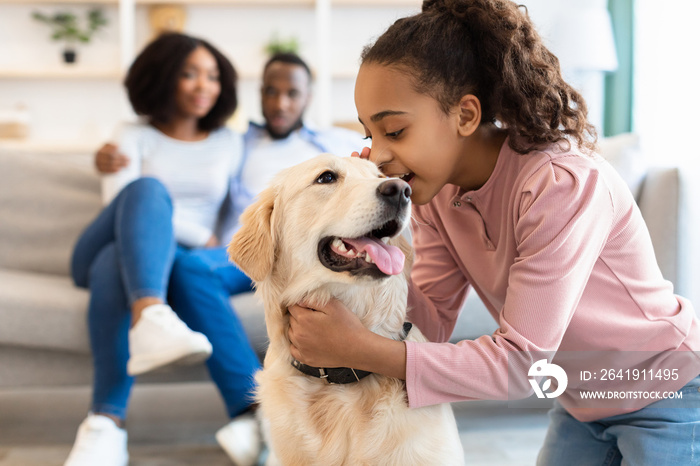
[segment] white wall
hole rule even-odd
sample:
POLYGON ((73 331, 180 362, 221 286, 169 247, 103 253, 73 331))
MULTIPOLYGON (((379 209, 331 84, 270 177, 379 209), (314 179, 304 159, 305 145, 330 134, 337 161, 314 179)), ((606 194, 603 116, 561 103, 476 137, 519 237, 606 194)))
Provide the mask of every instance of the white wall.
MULTIPOLYGON (((80 141, 86 144, 96 144, 109 137, 120 120, 131 117, 119 80, 115 77, 111 79, 16 79, 0 78, 0 111, 22 105, 29 110, 31 117, 31 139, 39 141, 80 141)), ((261 119, 259 101, 260 71, 265 59, 263 46, 275 32, 282 38, 296 36, 300 43, 300 53, 314 68, 317 64, 313 7, 216 6, 188 6, 187 32, 207 39, 220 48, 232 61, 243 78, 240 83, 241 109, 247 117, 261 119)), ((419 10, 420 0, 416 0, 414 7, 365 7, 335 6, 331 16, 333 85, 331 114, 334 121, 356 121, 353 97, 354 80, 362 47, 378 36, 396 19, 419 10)), ((75 4, 58 5, 0 4, 0 70, 60 66, 60 47, 48 40, 49 27, 30 19, 31 10, 36 9, 49 13, 65 8, 81 13, 89 7, 75 4)), ((78 66, 110 70, 119 67, 118 13, 116 5, 104 7, 111 24, 104 32, 99 33, 92 44, 81 47, 78 66)), ((590 0, 523 0, 540 32, 556 54, 558 46, 551 36, 557 22, 573 8, 583 4, 590 5, 590 0)), ((138 51, 150 38, 147 7, 138 6, 136 21, 136 46, 138 51)), ((599 125, 596 115, 602 111, 602 88, 581 86, 595 121, 599 125)), ((313 120, 322 111, 313 100, 308 116, 313 120)), ((606 0, 592 0, 604 4, 606 0)))
MULTIPOLYGON (((111 131, 116 119, 122 112, 122 89, 117 79, 48 79, 19 77, 15 78, 0 78, 0 111, 25 106, 31 117, 30 138, 38 140, 54 141, 103 140, 111 131)), ((50 28, 29 17, 34 10, 50 13, 58 10, 61 6, 49 5, 0 4, 0 72, 18 70, 33 71, 41 75, 41 70, 52 69, 61 66, 61 46, 49 40, 50 28)), ((104 70, 117 70, 119 61, 119 56, 116 6, 108 6, 103 9, 112 26, 97 36, 93 45, 79 47, 81 65, 104 70)), ((72 4, 71 9, 81 15, 87 10, 87 6, 72 4)))
POLYGON ((644 150, 648 153, 657 155, 654 162, 660 165, 681 165, 694 175, 700 175, 700 150, 694 138, 700 127, 700 92, 698 92, 700 69, 697 49, 699 44, 697 19, 700 15, 700 2, 684 0, 666 0, 663 10, 654 0, 637 0, 636 9, 635 79, 633 124, 635 131, 640 133, 644 150))

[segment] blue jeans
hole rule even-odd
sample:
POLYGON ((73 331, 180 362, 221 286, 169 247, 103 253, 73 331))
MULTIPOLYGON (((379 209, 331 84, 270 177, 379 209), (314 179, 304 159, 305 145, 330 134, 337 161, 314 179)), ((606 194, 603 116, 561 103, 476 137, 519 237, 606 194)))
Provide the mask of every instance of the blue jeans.
POLYGON ((627 466, 700 465, 700 375, 681 388, 682 400, 668 399, 657 401, 640 410, 591 422, 582 422, 575 419, 557 402, 549 414, 550 423, 546 437, 537 462, 537 466, 554 465, 593 466, 623 465, 627 466))
POLYGON ((165 187, 154 178, 141 178, 128 185, 99 215, 80 237, 73 253, 71 268, 73 279, 77 286, 90 289, 88 323, 94 368, 92 412, 112 414, 124 420, 134 379, 126 373, 126 365, 129 357, 128 334, 131 322, 131 306, 135 300, 148 296, 166 300, 178 315, 189 327, 206 335, 213 346, 213 352, 206 365, 224 400, 229 416, 233 417, 249 407, 254 384, 253 375, 261 365, 245 334, 241 323, 230 305, 229 295, 252 289, 251 280, 229 262, 224 248, 208 249, 189 249, 176 245, 172 225, 172 203, 165 187))

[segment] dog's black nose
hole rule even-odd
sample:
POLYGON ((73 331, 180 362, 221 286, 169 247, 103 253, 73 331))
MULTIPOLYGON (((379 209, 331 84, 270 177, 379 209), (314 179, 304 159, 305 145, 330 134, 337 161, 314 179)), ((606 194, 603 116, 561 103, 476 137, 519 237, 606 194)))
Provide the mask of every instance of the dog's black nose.
POLYGON ((377 190, 379 197, 391 204, 396 204, 402 206, 408 203, 412 192, 410 186, 405 181, 398 179, 391 179, 386 181, 385 181, 379 185, 377 190))

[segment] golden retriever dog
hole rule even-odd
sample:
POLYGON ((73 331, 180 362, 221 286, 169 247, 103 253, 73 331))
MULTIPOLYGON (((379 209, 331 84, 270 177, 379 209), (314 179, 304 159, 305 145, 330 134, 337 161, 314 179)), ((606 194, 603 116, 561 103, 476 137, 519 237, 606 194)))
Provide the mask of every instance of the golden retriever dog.
POLYGON ((358 158, 343 158, 325 154, 281 172, 241 217, 242 227, 233 237, 228 249, 231 259, 255 281, 258 295, 263 300, 269 343, 263 369, 257 374, 259 413, 271 453, 268 464, 299 465, 463 465, 463 453, 453 412, 448 403, 409 410, 403 381, 350 368, 315 368, 303 365, 292 358, 287 333, 289 322, 288 307, 302 301, 312 306, 325 304, 331 298, 337 298, 356 314, 368 329, 387 338, 426 341, 416 326, 406 325, 407 281, 412 255, 411 246, 400 234, 410 221, 410 186, 402 180, 386 178, 372 162, 358 158))

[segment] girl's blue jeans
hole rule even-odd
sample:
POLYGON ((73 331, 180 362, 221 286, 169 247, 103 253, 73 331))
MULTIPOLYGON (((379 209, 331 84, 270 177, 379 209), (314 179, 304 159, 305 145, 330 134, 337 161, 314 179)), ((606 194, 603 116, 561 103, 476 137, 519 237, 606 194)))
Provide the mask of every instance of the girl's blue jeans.
POLYGON ((98 216, 80 237, 73 253, 71 271, 75 285, 90 289, 88 323, 94 368, 94 379, 92 411, 114 415, 122 419, 126 417, 129 398, 134 379, 125 372, 129 356, 128 333, 131 322, 131 305, 135 300, 145 297, 156 297, 168 302, 175 312, 190 328, 207 336, 214 350, 207 362, 208 369, 224 400, 229 416, 233 417, 247 409, 251 404, 255 373, 260 367, 259 361, 229 300, 230 295, 252 290, 251 280, 229 261, 225 248, 189 249, 175 244, 172 223, 172 203, 166 188, 154 178, 141 178, 128 185, 98 216))
POLYGON ((543 447, 537 461, 538 466, 562 465, 581 466, 613 466, 700 465, 700 375, 681 388, 682 399, 666 399, 655 402, 640 410, 591 422, 582 422, 575 419, 557 402, 549 414, 550 423, 543 447))

